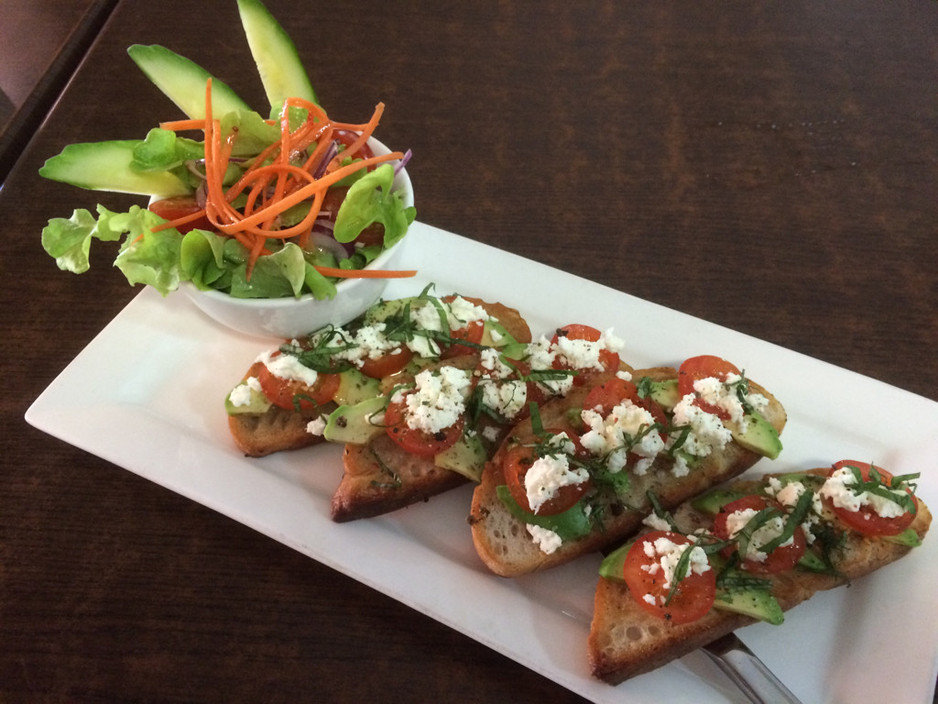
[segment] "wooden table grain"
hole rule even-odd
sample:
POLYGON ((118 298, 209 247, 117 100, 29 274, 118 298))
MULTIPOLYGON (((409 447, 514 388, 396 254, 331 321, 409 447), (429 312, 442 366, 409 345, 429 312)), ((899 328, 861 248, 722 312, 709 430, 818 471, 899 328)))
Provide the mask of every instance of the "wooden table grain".
POLYGON ((116 3, 116 0, 58 0, 38 3, 27 0, 5 0, 0 8, 0 178, 1 182, 57 98, 116 3))
MULTIPOLYGON (((307 4, 270 0, 269 6, 294 37, 321 99, 332 115, 364 120, 379 100, 388 104, 380 132, 386 142, 410 147, 420 220, 938 400, 938 238, 938 130, 934 81, 938 64, 938 17, 933 3, 904 1, 712 5, 688 2, 398 3, 359 1, 307 4)), ((157 120, 176 114, 125 55, 131 43, 163 43, 225 77, 250 104, 263 105, 263 93, 246 57, 235 2, 120 0, 49 117, 20 156, 0 194, 2 220, 3 442, 0 500, 0 701, 323 701, 574 702, 580 698, 480 644, 221 515, 30 428, 22 419, 28 405, 135 294, 101 250, 84 276, 60 273, 39 246, 39 233, 49 217, 67 217, 75 207, 127 204, 128 197, 89 193, 38 178, 37 167, 69 142, 141 137, 157 120)))

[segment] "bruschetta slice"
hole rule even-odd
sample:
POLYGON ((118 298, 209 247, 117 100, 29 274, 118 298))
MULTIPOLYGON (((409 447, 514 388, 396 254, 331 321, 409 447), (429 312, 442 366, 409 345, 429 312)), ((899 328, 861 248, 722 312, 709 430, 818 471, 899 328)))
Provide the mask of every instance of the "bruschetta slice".
POLYGON ((775 458, 781 450, 780 434, 787 418, 783 407, 767 390, 745 377, 734 365, 715 356, 686 359, 680 369, 658 368, 598 374, 563 398, 549 399, 513 429, 487 466, 473 496, 470 519, 473 540, 480 558, 496 574, 513 577, 545 569, 615 544, 639 530, 643 520, 657 505, 670 508, 716 484, 737 476, 764 456, 775 458))
POLYGON ((681 505, 671 513, 661 511, 649 518, 645 533, 609 554, 602 563, 587 648, 593 675, 613 684, 654 669, 757 619, 781 625, 784 612, 821 591, 849 583, 906 555, 924 539, 932 520, 929 508, 913 494, 915 474, 895 478, 882 468, 847 460, 822 469, 774 475, 721 488, 681 505))

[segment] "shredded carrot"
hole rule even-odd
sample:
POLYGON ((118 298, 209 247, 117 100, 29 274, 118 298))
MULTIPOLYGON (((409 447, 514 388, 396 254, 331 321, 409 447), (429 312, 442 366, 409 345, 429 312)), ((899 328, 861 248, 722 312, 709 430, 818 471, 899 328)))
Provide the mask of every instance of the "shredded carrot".
POLYGON ((171 131, 203 130, 204 124, 204 120, 194 119, 187 119, 185 120, 167 121, 159 123, 160 128, 171 131))
MULTIPOLYGON (((237 136, 236 132, 223 137, 219 120, 214 118, 212 108, 212 81, 210 77, 206 82, 204 119, 161 122, 162 129, 178 131, 200 129, 204 133, 206 201, 202 210, 154 227, 154 231, 180 226, 204 216, 219 233, 236 238, 248 251, 248 277, 261 256, 268 254, 267 240, 296 239, 301 246, 305 245, 324 201, 328 188, 353 173, 385 162, 403 158, 400 152, 363 158, 360 152, 373 133, 383 113, 384 105, 379 103, 368 122, 361 124, 333 122, 317 104, 293 97, 286 101, 279 120, 280 139, 267 147, 257 156, 234 184, 225 187, 224 180, 237 136), (303 202, 310 202, 310 209, 298 223, 289 227, 281 227, 280 219, 284 212, 303 202), (329 151, 336 129, 357 132, 353 142, 329 157, 329 151), (291 131, 290 118, 293 107, 305 110, 307 119, 291 131), (243 194, 246 203, 240 210, 231 204, 243 194), (303 157, 302 166, 297 166, 297 157, 303 157), (347 164, 349 158, 358 160, 347 164)), ((396 278, 414 276, 415 271, 381 271, 316 267, 324 275, 337 278, 396 278)))
POLYGON ((204 210, 200 210, 185 216, 181 216, 173 220, 155 226, 151 228, 151 231, 156 232, 186 224, 204 217, 204 210))
POLYGON ((338 278, 410 278, 417 274, 417 270, 373 270, 365 269, 359 270, 320 266, 315 266, 316 270, 326 276, 338 278))

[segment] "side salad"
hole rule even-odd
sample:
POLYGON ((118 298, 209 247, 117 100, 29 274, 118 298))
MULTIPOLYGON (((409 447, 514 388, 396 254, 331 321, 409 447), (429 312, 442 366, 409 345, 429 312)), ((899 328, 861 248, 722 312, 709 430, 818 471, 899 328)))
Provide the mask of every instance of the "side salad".
POLYGON ((348 123, 331 120, 319 104, 291 39, 259 0, 237 0, 242 24, 270 104, 268 119, 248 107, 231 88, 188 59, 162 46, 131 45, 127 53, 151 80, 188 118, 162 122, 142 139, 70 144, 38 171, 44 177, 88 189, 148 195, 149 207, 134 205, 125 212, 114 212, 98 204, 96 213, 76 208, 70 218, 53 218, 42 231, 42 245, 61 269, 81 274, 89 269, 91 241, 120 242, 115 263, 131 284, 151 285, 165 296, 186 280, 202 289, 215 289, 240 298, 280 298, 311 293, 320 300, 336 296, 336 283, 343 278, 412 276, 415 272, 365 269, 369 262, 404 237, 417 212, 394 187, 395 176, 408 162, 411 152, 380 153, 371 139, 385 108, 379 103, 367 123, 348 123))

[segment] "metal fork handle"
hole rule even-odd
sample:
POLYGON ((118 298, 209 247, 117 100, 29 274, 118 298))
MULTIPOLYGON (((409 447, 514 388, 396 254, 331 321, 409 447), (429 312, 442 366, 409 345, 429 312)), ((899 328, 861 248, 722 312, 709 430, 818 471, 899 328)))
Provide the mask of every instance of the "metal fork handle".
POLYGON ((740 689, 750 700, 753 704, 802 704, 799 700, 733 632, 705 646, 703 650, 740 689))

